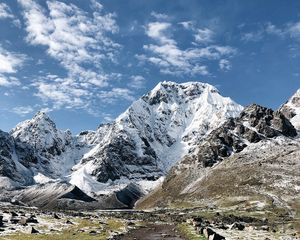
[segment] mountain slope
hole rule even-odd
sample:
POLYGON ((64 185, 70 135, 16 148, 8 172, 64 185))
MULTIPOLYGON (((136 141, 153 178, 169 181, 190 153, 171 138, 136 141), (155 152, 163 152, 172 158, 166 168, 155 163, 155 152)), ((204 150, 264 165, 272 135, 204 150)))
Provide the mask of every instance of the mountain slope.
POLYGON ((286 118, 279 112, 256 105, 252 105, 245 108, 238 118, 230 119, 221 126, 213 131, 207 136, 206 140, 198 145, 198 157, 188 155, 171 169, 162 185, 138 203, 138 207, 177 206, 183 204, 193 206, 201 206, 232 207, 239 208, 239 203, 251 206, 255 203, 268 207, 273 203, 281 207, 290 214, 290 209, 296 208, 296 201, 300 194, 299 184, 300 179, 297 173, 300 169, 299 155, 299 141, 293 139, 296 135, 296 130, 286 118))
POLYGON ((22 185, 27 184, 31 182, 30 177, 28 179, 28 175, 30 175, 30 171, 23 166, 23 165, 18 162, 18 160, 15 149, 15 143, 13 138, 7 133, 0 131, 0 189, 5 188, 9 189, 19 186, 17 185, 22 185))

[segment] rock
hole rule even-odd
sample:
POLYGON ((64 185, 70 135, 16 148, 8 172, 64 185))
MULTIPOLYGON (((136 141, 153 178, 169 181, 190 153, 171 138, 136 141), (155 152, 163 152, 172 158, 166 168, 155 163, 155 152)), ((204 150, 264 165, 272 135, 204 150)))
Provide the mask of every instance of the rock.
POLYGON ((98 233, 94 230, 93 230, 88 233, 91 235, 96 235, 98 233))
POLYGON ((73 223, 69 220, 67 220, 66 223, 67 224, 73 225, 73 223))
POLYGON ((3 216, 0 216, 0 227, 4 226, 3 225, 3 216))
POLYGON ((212 240, 223 240, 226 238, 222 236, 217 233, 212 234, 214 235, 209 236, 209 238, 207 239, 212 240))
POLYGON ((23 211, 19 211, 19 214, 23 216, 25 216, 25 212, 23 211))
POLYGON ((55 212, 53 215, 53 218, 57 219, 61 219, 55 212))
POLYGON ((20 219, 18 218, 11 218, 10 221, 12 224, 16 224, 19 223, 20 219))
POLYGON ((197 217, 193 218, 191 222, 194 227, 201 227, 203 224, 203 219, 200 217, 197 217))
POLYGON ((30 215, 30 217, 26 219, 26 223, 38 223, 38 221, 33 214, 31 217, 30 215))
POLYGON ((203 229, 202 233, 200 231, 200 234, 204 234, 203 235, 209 240, 222 240, 226 238, 222 236, 214 231, 213 229, 209 228, 203 228, 203 229))
POLYGON ((229 227, 223 224, 221 224, 216 227, 223 230, 227 230, 229 227))
POLYGON ((25 217, 21 217, 20 221, 19 219, 19 224, 20 224, 24 226, 28 225, 27 224, 27 219, 25 217))
POLYGON ((12 211, 11 213, 10 211, 11 216, 13 217, 17 217, 19 215, 17 213, 12 211))
POLYGON ((231 229, 236 229, 241 231, 245 229, 245 225, 244 224, 239 222, 235 222, 231 227, 231 229))
POLYGON ((126 225, 130 226, 134 226, 136 224, 133 222, 128 222, 128 224, 126 225))
POLYGON ((259 229, 265 231, 269 231, 270 228, 268 227, 270 226, 264 225, 260 227, 259 228, 259 229))
POLYGON ((37 230, 33 227, 31 227, 30 232, 32 234, 38 234, 40 232, 37 230))
POLYGON ((203 233, 203 234, 208 240, 209 236, 210 236, 214 234, 215 232, 210 228, 204 228, 203 233))

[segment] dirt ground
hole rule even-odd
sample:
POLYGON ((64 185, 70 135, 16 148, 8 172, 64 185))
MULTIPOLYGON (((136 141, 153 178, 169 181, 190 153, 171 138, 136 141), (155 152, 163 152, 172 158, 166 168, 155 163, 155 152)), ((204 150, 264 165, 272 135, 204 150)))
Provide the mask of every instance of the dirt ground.
POLYGON ((182 237, 179 232, 174 225, 160 224, 150 224, 138 229, 135 229, 129 232, 123 236, 119 236, 118 240, 162 240, 160 239, 167 240, 184 240, 186 239, 182 237))

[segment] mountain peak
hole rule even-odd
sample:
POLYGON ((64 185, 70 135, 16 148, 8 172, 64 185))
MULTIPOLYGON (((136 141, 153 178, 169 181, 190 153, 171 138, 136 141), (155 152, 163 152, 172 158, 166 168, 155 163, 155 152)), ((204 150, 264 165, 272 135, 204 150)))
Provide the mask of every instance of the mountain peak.
POLYGON ((281 106, 279 111, 283 113, 290 121, 299 132, 300 128, 300 89, 298 89, 295 94, 291 96, 289 100, 283 105, 281 106))
POLYGON ((49 118, 49 116, 43 111, 39 111, 33 116, 36 117, 42 117, 49 118))
POLYGON ((169 81, 165 81, 158 83, 153 89, 141 98, 152 105, 154 105, 162 102, 166 103, 175 102, 182 102, 192 100, 200 96, 204 92, 215 94, 215 93, 219 94, 218 90, 213 86, 207 83, 197 82, 193 82, 179 83, 169 81))
POLYGON ((11 132, 14 133, 25 130, 27 131, 35 129, 51 131, 55 131, 56 129, 56 125, 45 112, 41 111, 38 111, 31 120, 26 120, 18 124, 11 132))
POLYGON ((289 99, 288 103, 289 103, 294 106, 297 107, 299 107, 300 109, 300 89, 298 89, 294 95, 289 99))

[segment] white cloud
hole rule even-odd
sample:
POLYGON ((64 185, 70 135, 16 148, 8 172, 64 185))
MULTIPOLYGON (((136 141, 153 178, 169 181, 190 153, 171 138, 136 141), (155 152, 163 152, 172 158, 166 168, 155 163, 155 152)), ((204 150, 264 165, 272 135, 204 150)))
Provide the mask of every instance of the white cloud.
POLYGON ((35 95, 39 97, 45 101, 46 102, 50 101, 54 102, 54 108, 60 109, 62 106, 66 106, 66 108, 71 108, 75 107, 79 108, 83 108, 86 103, 88 99, 84 98, 89 95, 88 91, 80 88, 76 88, 76 86, 71 86, 70 88, 69 82, 65 81, 65 79, 61 79, 61 80, 56 79, 55 81, 50 83, 46 83, 42 81, 39 81, 33 84, 32 85, 36 87, 38 91, 35 95))
POLYGON ((11 10, 10 8, 7 4, 3 3, 0 3, 0 19, 10 18, 14 18, 13 13, 12 15, 11 10))
POLYGON ((6 50, 0 46, 0 73, 15 73, 17 70, 17 68, 20 68, 25 60, 26 59, 25 55, 16 53, 10 52, 6 50))
POLYGON ((208 43, 213 42, 213 40, 214 32, 211 30, 207 28, 203 28, 205 29, 198 29, 196 30, 196 34, 194 35, 196 42, 201 43, 208 43))
POLYGON ((21 85, 20 81, 15 77, 11 75, 15 73, 16 73, 18 69, 22 67, 23 64, 26 59, 25 55, 7 51, 2 47, 0 45, 0 86, 4 87, 8 87, 17 86, 21 85))
POLYGON ((166 22, 152 22, 150 23, 149 23, 146 29, 146 34, 150 37, 156 40, 162 44, 175 44, 175 41, 171 39, 167 36, 166 32, 171 26, 171 24, 166 22))
POLYGON ((114 119, 114 117, 110 114, 103 114, 102 116, 105 122, 112 122, 114 119))
POLYGON ((178 24, 182 25, 185 29, 190 30, 194 29, 194 23, 191 21, 185 21, 183 22, 179 22, 178 24))
POLYGON ((287 30, 291 37, 296 38, 294 39, 300 40, 300 22, 295 22, 297 23, 289 24, 289 25, 287 30))
POLYGON ((219 62, 219 68, 223 71, 229 71, 232 67, 232 66, 229 60, 225 59, 221 59, 219 62))
POLYGON ((263 31, 257 31, 255 32, 251 32, 243 33, 241 39, 242 41, 249 42, 257 42, 263 39, 263 31))
POLYGON ((131 76, 131 80, 128 85, 128 87, 136 89, 140 89, 145 87, 145 81, 146 81, 144 77, 139 75, 133 75, 135 76, 131 76))
POLYGON ((5 87, 20 86, 21 85, 20 81, 16 78, 11 76, 6 76, 2 74, 0 74, 0 87, 3 86, 1 87, 5 87))
POLYGON ((111 104, 121 99, 129 101, 134 101, 135 99, 131 90, 124 88, 114 88, 110 91, 100 91, 100 94, 99 92, 98 96, 103 103, 106 103, 111 104))
POLYGON ((265 36, 270 35, 281 37, 281 38, 288 37, 292 38, 296 40, 300 40, 300 22, 295 22, 286 24, 280 27, 279 27, 275 25, 270 22, 267 23, 263 24, 262 24, 259 30, 256 31, 243 33, 241 39, 246 42, 254 41, 257 42, 263 40, 265 36))
MULTIPOLYGON (((185 49, 181 49, 176 42, 171 36, 171 32, 172 24, 167 22, 150 22, 146 28, 146 33, 151 39, 155 41, 155 44, 144 45, 144 49, 148 54, 135 55, 140 62, 149 62, 159 67, 161 73, 173 75, 179 75, 183 74, 190 75, 208 75, 209 73, 207 66, 205 65, 205 61, 212 60, 218 60, 225 57, 230 57, 237 52, 234 48, 227 46, 211 45, 203 47, 196 46, 185 49)), ((199 36, 198 40, 207 43, 212 40, 213 31, 208 30, 204 30, 201 32, 202 36, 199 36)), ((201 33, 198 28, 196 33, 201 33)))
POLYGON ((21 116, 24 116, 28 114, 33 112, 35 110, 30 106, 18 106, 20 107, 15 107, 12 109, 12 113, 13 112, 21 116))
POLYGON ((281 29, 277 27, 271 23, 270 22, 268 23, 267 24, 265 28, 266 33, 275 35, 280 36, 284 36, 285 34, 285 30, 283 29, 281 29))
POLYGON ((165 20, 169 19, 169 16, 165 14, 159 13, 152 11, 151 13, 151 17, 152 16, 158 20, 165 20))
POLYGON ((5 19, 9 19, 13 21, 12 22, 15 26, 19 28, 21 27, 21 23, 19 19, 18 19, 13 15, 11 10, 9 6, 8 5, 4 3, 0 3, 0 20, 3 19, 1 20, 5 19))
POLYGON ((25 20, 26 30, 28 34, 26 38, 27 42, 33 45, 41 45, 46 47, 48 55, 57 60, 67 71, 67 77, 54 79, 52 76, 41 78, 38 82, 33 84, 37 91, 36 95, 45 101, 52 102, 57 107, 76 107, 81 108, 89 106, 92 104, 91 98, 92 92, 100 91, 101 88, 109 86, 109 81, 113 80, 117 78, 117 74, 107 74, 103 69, 102 65, 108 61, 115 63, 117 62, 117 55, 121 46, 113 41, 108 35, 118 33, 118 27, 115 20, 115 14, 109 13, 104 13, 103 6, 95 0, 91 0, 91 5, 92 13, 86 12, 73 4, 69 4, 57 1, 47 1, 47 9, 40 6, 36 1, 28 0, 18 0, 23 9, 23 15, 25 20))
POLYGON ((193 33, 194 38, 197 43, 206 44, 210 43, 214 41, 213 39, 215 35, 214 31, 208 28, 199 28, 195 27, 195 23, 192 21, 186 21, 182 22, 177 23, 182 26, 183 26, 183 28, 187 30, 191 30, 193 33))

